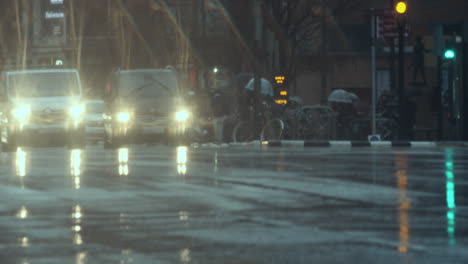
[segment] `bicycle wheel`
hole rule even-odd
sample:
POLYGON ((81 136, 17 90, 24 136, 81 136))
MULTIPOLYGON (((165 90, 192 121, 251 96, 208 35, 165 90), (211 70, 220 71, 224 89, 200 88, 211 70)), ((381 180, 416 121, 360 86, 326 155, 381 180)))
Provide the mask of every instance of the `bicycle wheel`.
POLYGON ((251 130, 247 121, 239 121, 235 126, 233 130, 232 137, 232 141, 235 142, 244 142, 252 140, 253 137, 251 135, 251 130))
POLYGON ((304 107, 304 108, 299 119, 300 133, 300 137, 306 140, 323 140, 331 138, 331 124, 332 116, 330 112, 327 108, 321 107, 312 107, 308 108, 304 107))
POLYGON ((377 132, 381 137, 382 140, 392 140, 397 138, 398 129, 398 125, 394 120, 386 118, 379 118, 376 120, 377 126, 377 132))
POLYGON ((263 128, 262 129, 260 139, 261 137, 261 141, 264 141, 279 140, 282 138, 285 127, 284 123, 281 119, 275 118, 274 119, 267 121, 263 128))

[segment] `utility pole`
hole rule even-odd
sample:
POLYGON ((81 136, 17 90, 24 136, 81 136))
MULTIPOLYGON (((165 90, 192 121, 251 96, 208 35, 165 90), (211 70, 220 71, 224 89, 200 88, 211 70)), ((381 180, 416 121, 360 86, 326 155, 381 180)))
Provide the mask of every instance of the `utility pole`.
POLYGON ((405 92, 405 87, 404 89, 405 81, 405 77, 404 75, 405 71, 404 64, 405 66, 404 57, 404 43, 405 45, 404 36, 404 27, 403 23, 399 23, 398 28, 398 103, 400 126, 399 125, 400 130, 399 132, 400 136, 407 135, 407 128, 402 124, 404 124, 403 120, 405 119, 405 114, 404 107, 406 103, 405 92))
POLYGON ((376 83, 376 32, 376 23, 375 10, 371 8, 371 66, 372 88, 372 113, 371 119, 372 135, 376 135, 376 103, 377 99, 376 98, 377 94, 376 83))
MULTIPOLYGON (((250 123, 256 125, 258 116, 261 110, 261 76, 260 72, 261 62, 260 64, 262 49, 261 51, 262 42, 263 30, 261 11, 261 4, 258 0, 254 2, 254 22, 255 20, 254 27, 255 25, 254 34, 254 48, 255 60, 253 64, 255 73, 254 78, 255 102, 255 107, 252 119, 254 122, 250 123)), ((251 130, 252 132, 255 131, 256 127, 252 127, 251 130)))
POLYGON ((405 137, 405 138, 409 136, 411 127, 408 127, 410 124, 408 115, 412 113, 405 113, 408 103, 406 99, 405 90, 405 66, 405 57, 404 53, 405 45, 405 29, 407 21, 406 16, 407 6, 405 1, 399 1, 395 6, 396 16, 397 14, 398 42, 398 103, 399 125, 399 132, 400 138, 405 137))
POLYGON ((321 43, 322 63, 321 70, 321 104, 326 104, 327 98, 327 73, 328 69, 327 38, 326 12, 326 7, 325 0, 321 0, 321 12, 322 10, 321 19, 322 40, 321 43))
MULTIPOLYGON (((393 93, 396 89, 395 88, 395 42, 393 37, 391 38, 390 39, 390 56, 389 60, 390 72, 390 89, 393 93)), ((390 8, 393 9, 394 5, 394 0, 390 0, 390 8)))

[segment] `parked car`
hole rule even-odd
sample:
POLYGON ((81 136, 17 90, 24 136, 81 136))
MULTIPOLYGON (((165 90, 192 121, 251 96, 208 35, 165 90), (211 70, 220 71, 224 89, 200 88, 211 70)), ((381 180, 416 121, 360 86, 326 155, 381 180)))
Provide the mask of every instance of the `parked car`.
POLYGON ((153 138, 161 138, 169 140, 171 142, 185 143, 190 139, 191 129, 193 123, 193 119, 189 108, 184 102, 183 94, 178 84, 178 79, 177 74, 174 70, 168 69, 138 69, 136 70, 118 70, 112 73, 105 90, 105 111, 104 116, 105 138, 105 145, 117 147, 123 144, 143 139, 148 135, 153 138))
POLYGON ((0 124, 2 151, 9 151, 16 150, 17 146, 27 141, 35 140, 42 135, 50 136, 60 134, 65 136, 66 142, 70 145, 81 145, 84 141, 84 124, 85 108, 82 98, 82 89, 78 71, 71 69, 42 69, 37 70, 6 71, 1 74, 0 81, 0 124))
POLYGON ((103 117, 104 111, 104 102, 101 100, 86 100, 86 111, 85 124, 86 128, 85 130, 87 135, 93 138, 101 139, 104 135, 104 121, 103 117))

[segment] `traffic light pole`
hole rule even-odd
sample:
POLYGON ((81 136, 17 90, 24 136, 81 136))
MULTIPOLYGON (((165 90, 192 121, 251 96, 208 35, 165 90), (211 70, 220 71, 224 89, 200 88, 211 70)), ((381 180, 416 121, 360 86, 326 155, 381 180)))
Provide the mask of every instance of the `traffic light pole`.
MULTIPOLYGON (((395 42, 393 37, 392 36, 390 43, 390 57, 389 61, 390 67, 390 90, 393 92, 395 92, 395 42)), ((393 9, 394 7, 394 1, 392 0, 390 0, 390 8, 393 9)))
POLYGON ((399 21, 398 24, 398 102, 399 108, 398 106, 399 120, 399 132, 400 140, 403 135, 407 136, 408 133, 406 125, 406 122, 402 122, 404 119, 405 114, 404 111, 404 106, 406 102, 405 99, 405 87, 404 89, 405 81, 405 69, 404 64, 405 66, 404 55, 405 25, 404 21, 399 21))
POLYGON ((372 135, 376 135, 376 106, 377 102, 376 75, 376 46, 375 48, 376 42, 376 23, 375 10, 371 8, 371 42, 372 40, 371 49, 371 65, 372 96, 371 126, 372 130, 372 135))

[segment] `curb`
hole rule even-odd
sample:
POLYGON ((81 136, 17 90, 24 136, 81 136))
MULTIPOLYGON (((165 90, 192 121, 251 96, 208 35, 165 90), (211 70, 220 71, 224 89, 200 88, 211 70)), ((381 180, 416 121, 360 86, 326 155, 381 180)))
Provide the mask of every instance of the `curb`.
MULTIPOLYGON (((305 141, 287 140, 282 141, 270 141, 260 143, 263 146, 274 147, 348 147, 352 148, 373 147, 389 147, 412 148, 436 148, 453 147, 457 147, 461 148, 468 147, 468 142, 440 142, 418 141, 376 141, 372 142, 366 141, 305 141)), ((258 145, 260 142, 257 141, 258 145)))
POLYGON ((334 148, 334 147, 349 148, 427 148, 468 148, 468 142, 446 142, 424 141, 376 141, 372 142, 366 141, 312 141, 292 140, 270 141, 263 141, 255 140, 257 141, 244 142, 222 143, 223 144, 213 143, 195 143, 190 146, 197 148, 225 148, 232 147, 236 148, 249 147, 267 147, 302 148, 306 147, 309 148, 325 148, 329 147, 334 148))

